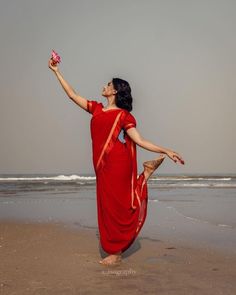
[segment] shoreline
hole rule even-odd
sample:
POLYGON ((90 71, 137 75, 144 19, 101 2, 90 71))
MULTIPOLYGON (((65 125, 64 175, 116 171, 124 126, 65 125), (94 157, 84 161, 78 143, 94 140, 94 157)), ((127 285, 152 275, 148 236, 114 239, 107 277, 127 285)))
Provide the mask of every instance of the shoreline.
POLYGON ((215 249, 180 245, 179 243, 171 242, 161 239, 152 239, 139 235, 131 247, 122 254, 122 261, 120 265, 114 266, 99 265, 98 261, 107 255, 99 246, 98 229, 92 228, 72 227, 67 223, 61 222, 37 222, 26 220, 17 220, 5 219, 0 221, 0 246, 1 264, 0 289, 3 294, 11 294, 17 290, 17 294, 92 294, 107 294, 112 290, 117 294, 142 294, 146 292, 150 294, 171 294, 175 295, 192 294, 225 294, 236 294, 236 255, 219 252, 215 249))

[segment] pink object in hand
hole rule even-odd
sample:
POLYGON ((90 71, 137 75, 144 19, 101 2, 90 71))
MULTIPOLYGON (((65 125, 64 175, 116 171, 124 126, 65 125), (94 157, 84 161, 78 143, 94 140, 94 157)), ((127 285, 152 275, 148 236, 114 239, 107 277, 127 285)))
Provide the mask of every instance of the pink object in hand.
POLYGON ((59 55, 53 50, 52 49, 52 54, 51 52, 52 56, 53 64, 56 65, 54 64, 60 63, 61 59, 59 55))

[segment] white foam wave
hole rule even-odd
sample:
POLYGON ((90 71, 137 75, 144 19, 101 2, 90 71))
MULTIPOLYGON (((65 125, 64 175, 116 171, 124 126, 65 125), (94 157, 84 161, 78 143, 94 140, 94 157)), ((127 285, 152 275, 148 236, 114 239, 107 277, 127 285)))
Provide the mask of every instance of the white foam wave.
MULTIPOLYGON (((202 223, 211 224, 212 226, 213 222, 212 224, 210 221, 205 220, 192 217, 188 216, 185 215, 179 212, 176 208, 171 206, 169 206, 165 207, 174 211, 179 215, 194 222, 198 222, 202 223)), ((214 224, 215 225, 217 226, 231 228, 232 230, 233 226, 225 224, 214 224)))
POLYGON ((39 180, 55 180, 62 181, 79 180, 96 180, 96 176, 86 176, 72 175, 68 176, 62 175, 57 175, 59 176, 47 177, 12 177, 0 178, 0 182, 2 180, 6 181, 10 180, 9 181, 28 180, 26 181, 39 180))
MULTIPOLYGON (((200 187, 210 187, 227 188, 236 188, 236 184, 228 183, 230 184, 224 183, 220 184, 212 183, 205 183, 185 184, 187 183, 180 184, 182 183, 174 184, 167 184, 159 183, 158 186, 160 188, 167 188, 171 187, 176 188, 186 188, 191 187, 189 188, 200 187)), ((150 183, 150 186, 157 186, 157 184, 155 183, 150 183)))
POLYGON ((185 178, 169 177, 154 177, 156 178, 151 178, 152 181, 158 181, 162 180, 161 181, 165 180, 182 181, 189 181, 193 180, 195 181, 199 180, 214 181, 229 181, 233 179, 231 178, 195 178, 197 177, 193 178, 185 178))
POLYGON ((218 224, 218 226, 225 227, 233 228, 232 227, 232 226, 225 224, 218 224))

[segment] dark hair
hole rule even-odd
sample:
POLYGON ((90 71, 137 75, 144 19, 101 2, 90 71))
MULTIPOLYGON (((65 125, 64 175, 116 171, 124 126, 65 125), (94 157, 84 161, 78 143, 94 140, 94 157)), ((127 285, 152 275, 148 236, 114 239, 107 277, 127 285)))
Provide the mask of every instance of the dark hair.
POLYGON ((128 82, 122 79, 118 78, 113 78, 112 81, 114 88, 117 92, 116 94, 115 101, 116 105, 120 108, 125 109, 130 112, 132 111, 132 105, 133 99, 131 95, 131 90, 130 86, 128 82))

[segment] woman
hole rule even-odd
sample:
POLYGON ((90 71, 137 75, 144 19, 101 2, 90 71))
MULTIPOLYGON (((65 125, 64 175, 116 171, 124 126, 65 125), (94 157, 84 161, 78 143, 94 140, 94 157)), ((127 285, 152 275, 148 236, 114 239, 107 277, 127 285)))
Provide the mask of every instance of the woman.
POLYGON ((153 144, 142 137, 136 128, 136 121, 133 115, 130 113, 132 109, 132 98, 129 83, 124 80, 117 78, 113 78, 103 89, 102 95, 107 98, 108 103, 106 107, 95 100, 88 100, 75 93, 71 86, 67 83, 60 73, 57 65, 53 65, 51 58, 48 63, 49 68, 55 73, 59 81, 70 99, 71 99, 83 109, 92 115, 90 125, 92 141, 93 159, 93 163, 96 176, 97 212, 101 246, 109 255, 98 262, 104 265, 111 265, 121 262, 121 255, 134 241, 141 229, 144 223, 146 218, 148 198, 147 181, 152 174, 164 160, 165 154, 176 163, 178 161, 183 164, 185 163, 179 154, 173 151, 153 144), (153 152, 162 153, 160 157, 151 161, 143 162, 144 170, 137 178, 136 144, 145 149, 153 152), (119 136, 124 132, 123 141, 120 141, 119 136))

